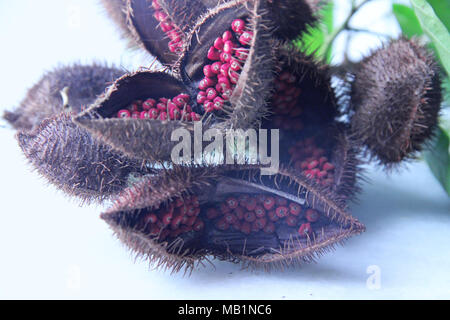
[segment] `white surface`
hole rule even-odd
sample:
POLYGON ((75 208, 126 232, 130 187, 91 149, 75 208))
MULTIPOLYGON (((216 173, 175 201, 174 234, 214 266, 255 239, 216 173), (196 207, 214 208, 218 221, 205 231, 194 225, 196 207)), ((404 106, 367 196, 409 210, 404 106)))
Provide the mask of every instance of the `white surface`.
MULTIPOLYGON (((100 207, 81 208, 50 186, 46 186, 42 178, 30 170, 13 137, 12 131, 0 127, 0 143, 2 150, 0 173, 0 191, 3 207, 0 214, 0 298, 47 298, 78 299, 84 298, 163 299, 295 299, 352 298, 356 299, 409 298, 450 298, 450 202, 424 163, 417 163, 407 166, 408 170, 387 177, 384 173, 371 167, 367 174, 372 184, 364 184, 359 205, 353 205, 352 212, 368 227, 365 233, 349 240, 345 245, 319 259, 317 264, 306 265, 298 269, 267 273, 242 271, 237 265, 216 261, 216 269, 209 266, 194 272, 191 277, 160 271, 149 270, 145 262, 133 262, 132 256, 112 235, 106 224, 99 219, 100 207), (379 271, 379 286, 370 281, 372 272, 367 269, 379 271)), ((142 64, 142 56, 135 53, 125 52, 125 46, 113 31, 111 24, 99 14, 101 10, 91 1, 4 1, 0 1, 0 39, 2 46, 0 65, 1 111, 17 104, 26 92, 45 70, 49 70, 60 62, 103 60, 120 64, 128 69, 142 64)))

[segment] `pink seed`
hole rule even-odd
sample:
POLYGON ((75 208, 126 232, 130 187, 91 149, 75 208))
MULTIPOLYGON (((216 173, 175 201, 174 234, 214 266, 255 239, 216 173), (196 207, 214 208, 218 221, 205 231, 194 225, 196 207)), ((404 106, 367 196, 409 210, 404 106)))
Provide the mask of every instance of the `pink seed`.
POLYGON ((211 69, 211 65, 205 65, 203 68, 203 72, 205 76, 211 78, 215 76, 215 74, 211 69))
POLYGON ((224 46, 224 42, 222 38, 218 37, 220 38, 217 38, 214 42, 214 47, 218 50, 222 50, 224 46))
POLYGON ((207 100, 206 93, 205 91, 200 91, 197 96, 197 102, 200 104, 202 104, 207 100))
POLYGON ((236 46, 234 42, 230 40, 224 43, 223 51, 227 53, 232 54, 233 50, 236 46))
POLYGON ((239 42, 244 45, 249 45, 250 41, 251 42, 253 35, 253 33, 249 31, 245 31, 239 38, 239 42))
POLYGON ((211 71, 215 74, 219 74, 220 72, 221 64, 222 66, 221 62, 216 62, 211 65, 211 71))
POLYGON ((220 56, 220 55, 219 51, 215 48, 214 47, 210 47, 210 49, 208 51, 207 58, 210 60, 219 60, 220 56))
POLYGON ((244 31, 245 27, 245 22, 241 19, 236 19, 232 22, 231 27, 234 32, 241 34, 244 31))
POLYGON ((126 110, 127 109, 123 109, 121 110, 117 113, 117 117, 120 118, 130 118, 131 116, 131 115, 130 111, 126 110))
POLYGON ((223 41, 225 42, 231 40, 233 37, 233 33, 232 35, 231 31, 225 31, 222 36, 223 41))

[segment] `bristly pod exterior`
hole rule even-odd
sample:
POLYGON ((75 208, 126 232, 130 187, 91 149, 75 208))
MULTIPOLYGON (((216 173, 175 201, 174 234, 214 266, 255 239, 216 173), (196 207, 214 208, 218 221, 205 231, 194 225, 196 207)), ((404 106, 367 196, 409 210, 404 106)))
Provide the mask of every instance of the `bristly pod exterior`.
POLYGON ((329 192, 288 170, 282 168, 277 176, 261 176, 257 167, 210 166, 206 167, 176 167, 144 179, 118 195, 112 207, 101 216, 111 227, 115 233, 134 253, 147 259, 153 266, 169 268, 174 272, 182 270, 189 272, 211 256, 224 260, 240 263, 245 267, 268 269, 289 266, 313 260, 349 237, 364 231, 364 226, 347 212, 344 205, 329 192), (202 191, 208 187, 208 194, 202 191))
POLYGON ((99 64, 87 65, 75 65, 60 67, 47 73, 28 91, 26 96, 17 108, 13 111, 9 111, 5 112, 4 117, 15 129, 25 131, 30 131, 38 127, 44 119, 53 117, 63 112, 70 112, 77 113, 96 100, 97 96, 104 92, 105 88, 111 84, 116 78, 121 76, 124 72, 116 68, 99 64))
POLYGON ((142 48, 154 56, 165 65, 169 65, 176 62, 182 49, 185 44, 186 33, 192 25, 190 24, 200 15, 208 9, 202 1, 195 0, 103 0, 102 3, 109 15, 123 33, 123 36, 129 40, 131 46, 137 46, 142 48))
POLYGON ((90 135, 89 132, 74 123, 70 114, 62 114, 56 117, 44 120, 39 126, 29 133, 18 133, 17 137, 19 144, 27 158, 34 167, 41 175, 68 195, 78 197, 84 202, 100 202, 119 192, 128 185, 131 175, 141 175, 150 173, 145 167, 144 163, 128 159, 122 154, 115 151, 110 147, 101 143, 90 135))
POLYGON ((319 3, 316 3, 319 1, 297 0, 267 0, 269 8, 277 27, 275 34, 278 38, 285 40, 293 40, 299 37, 311 26, 318 22, 317 12, 319 3))
POLYGON ((390 167, 403 160, 414 157, 422 148, 424 144, 431 136, 437 124, 441 100, 441 91, 438 67, 431 54, 415 40, 409 40, 401 38, 386 45, 362 61, 354 75, 354 79, 351 88, 351 108, 354 113, 351 120, 352 131, 356 139, 360 141, 381 164, 390 167))

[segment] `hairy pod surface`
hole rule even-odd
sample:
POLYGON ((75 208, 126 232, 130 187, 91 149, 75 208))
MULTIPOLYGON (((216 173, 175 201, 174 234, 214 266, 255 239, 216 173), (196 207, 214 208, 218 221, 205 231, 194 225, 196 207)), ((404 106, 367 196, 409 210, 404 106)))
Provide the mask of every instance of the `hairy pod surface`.
POLYGON ((143 163, 127 159, 124 155, 113 150, 108 146, 101 143, 90 135, 86 130, 75 124, 69 114, 63 114, 53 118, 44 120, 36 129, 29 133, 18 133, 17 138, 24 153, 36 170, 50 182, 69 195, 79 197, 85 202, 96 202, 101 201, 117 193, 127 186, 131 174, 139 175, 148 173, 143 163))
POLYGON ((11 112, 5 112, 4 117, 15 129, 20 130, 29 131, 37 128, 42 120, 58 115, 63 112, 72 112, 77 113, 96 100, 97 96, 104 92, 105 88, 113 82, 116 78, 121 76, 124 72, 118 69, 98 64, 90 65, 81 65, 75 64, 71 66, 60 67, 46 74, 30 89, 18 108, 11 112))
POLYGON ((185 272, 197 266, 210 256, 234 262, 240 262, 245 266, 267 269, 287 266, 312 260, 349 237, 364 231, 364 226, 351 216, 339 200, 324 196, 323 190, 306 179, 284 168, 275 176, 260 176, 257 168, 219 166, 215 167, 177 167, 143 179, 132 187, 123 191, 116 199, 111 209, 102 214, 102 218, 110 225, 119 239, 138 255, 148 259, 151 264, 177 271, 186 266, 185 272), (202 192, 208 187, 209 193, 202 192))
POLYGON ((417 151, 421 150, 424 143, 430 138, 437 123, 441 100, 441 93, 438 67, 430 53, 414 40, 400 39, 390 43, 362 61, 357 71, 352 85, 351 104, 354 114, 351 121, 352 129, 356 138, 368 148, 373 156, 377 158, 381 164, 389 166, 416 155, 417 151))

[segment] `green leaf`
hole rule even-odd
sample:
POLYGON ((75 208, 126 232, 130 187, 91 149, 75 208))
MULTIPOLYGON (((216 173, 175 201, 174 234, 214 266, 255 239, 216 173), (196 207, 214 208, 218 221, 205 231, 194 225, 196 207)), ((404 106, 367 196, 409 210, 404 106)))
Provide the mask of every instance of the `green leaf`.
POLYGON ((431 146, 429 150, 424 152, 425 159, 432 172, 436 178, 440 183, 450 197, 450 148, 450 140, 449 133, 444 130, 443 128, 439 127, 436 136, 433 140, 431 146))
POLYGON ((434 10, 434 11, 443 24, 445 25, 448 31, 450 31, 450 0, 427 0, 434 10))
POLYGON ((325 53, 325 41, 328 35, 330 35, 333 31, 333 11, 334 7, 333 2, 329 2, 328 4, 324 5, 319 14, 321 18, 321 23, 315 27, 308 30, 308 34, 304 35, 300 40, 296 41, 296 45, 302 49, 306 51, 307 54, 313 54, 320 58, 325 58, 327 62, 330 62, 332 57, 332 52, 325 53), (326 57, 323 56, 326 54, 326 57))
POLYGON ((431 40, 435 46, 438 54, 440 58, 441 62, 445 69, 448 75, 450 75, 450 35, 446 28, 439 19, 436 15, 432 7, 424 0, 410 0, 411 2, 417 17, 424 31, 431 40))
POLYGON ((413 9, 407 6, 399 4, 393 4, 393 12, 401 28, 403 34, 410 38, 414 36, 419 36, 423 34, 423 31, 419 21, 416 16, 413 9))

